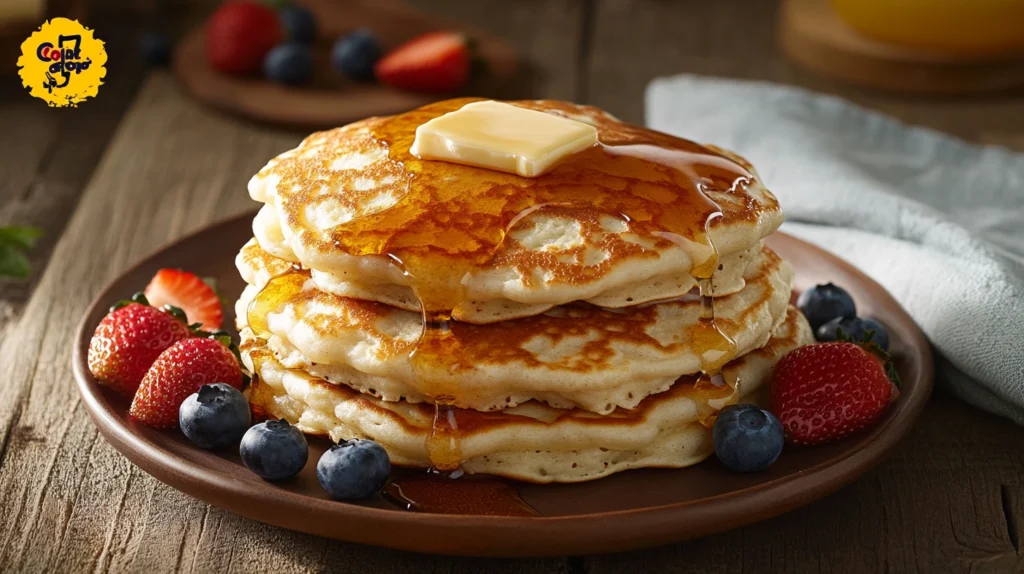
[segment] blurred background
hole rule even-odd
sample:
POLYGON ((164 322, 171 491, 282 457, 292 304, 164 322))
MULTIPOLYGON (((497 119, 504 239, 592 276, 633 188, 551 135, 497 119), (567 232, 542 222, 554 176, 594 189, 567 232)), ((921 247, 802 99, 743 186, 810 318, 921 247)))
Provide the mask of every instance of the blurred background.
MULTIPOLYGON (((219 0, 2 0, 0 12, 0 112, 5 135, 0 146, 0 225, 21 225, 60 231, 117 127, 147 78, 191 101, 261 129, 281 130, 287 139, 370 115, 394 113, 446 95, 394 88, 372 75, 355 82, 336 58, 337 46, 356 29, 368 30, 377 53, 355 52, 355 64, 373 64, 406 42, 434 30, 454 30, 476 41, 474 60, 489 64, 463 85, 444 91, 483 96, 567 99, 599 106, 627 121, 644 122, 644 89, 653 78, 683 73, 777 82, 837 95, 904 120, 979 142, 1024 148, 1024 1, 1012 0, 300 0, 295 6, 312 14, 312 36, 269 75, 263 61, 268 48, 291 41, 296 31, 283 20, 279 34, 256 55, 256 69, 225 73, 210 59, 206 22, 226 9, 219 0), (105 42, 108 72, 98 95, 75 108, 56 110, 26 95, 14 66, 25 38, 48 17, 75 17, 105 42)), ((244 17, 229 22, 221 44, 229 66, 238 60, 231 47, 250 47, 260 28, 244 17)), ((44 232, 28 259, 45 262, 57 234, 44 232)), ((25 295, 30 284, 3 284, 5 291, 25 295)), ((268 0, 266 10, 280 11, 288 2, 268 0)))
MULTIPOLYGON (((1004 98, 940 99, 913 96, 1005 94, 1024 87, 1024 2, 1017 0, 624 0, 298 0, 318 17, 314 51, 329 52, 333 40, 362 25, 366 13, 376 13, 374 33, 391 49, 408 33, 420 30, 404 21, 411 9, 439 27, 479 31, 504 40, 520 57, 517 74, 500 95, 563 98, 599 105, 630 121, 642 121, 640 104, 644 87, 651 78, 683 72, 791 83, 841 95, 916 120, 948 107, 997 104, 1004 98)), ((47 17, 64 16, 78 19, 107 43, 111 72, 104 93, 129 91, 144 73, 144 58, 167 47, 170 54, 223 3, 218 0, 6 0, 0 8, 0 48, 8 61, 16 60, 22 40, 47 17)), ((319 62, 308 88, 346 87, 333 80, 329 61, 319 62)), ((969 137, 971 128, 952 117, 942 128, 969 137)), ((286 5, 286 0, 266 0, 273 7, 286 5)), ((15 70, 10 65, 1 68, 12 75, 15 70)))

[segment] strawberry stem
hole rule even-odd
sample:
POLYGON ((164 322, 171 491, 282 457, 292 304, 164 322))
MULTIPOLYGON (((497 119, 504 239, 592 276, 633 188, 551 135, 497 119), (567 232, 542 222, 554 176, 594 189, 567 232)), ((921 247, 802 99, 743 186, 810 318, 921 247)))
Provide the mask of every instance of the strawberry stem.
POLYGON ((170 314, 177 319, 182 322, 188 325, 187 320, 186 314, 181 308, 171 305, 165 305, 162 310, 170 314))
POLYGON ((136 303, 147 306, 149 306, 149 301, 142 292, 136 292, 130 299, 119 301, 112 306, 109 311, 112 312, 131 304, 136 303))

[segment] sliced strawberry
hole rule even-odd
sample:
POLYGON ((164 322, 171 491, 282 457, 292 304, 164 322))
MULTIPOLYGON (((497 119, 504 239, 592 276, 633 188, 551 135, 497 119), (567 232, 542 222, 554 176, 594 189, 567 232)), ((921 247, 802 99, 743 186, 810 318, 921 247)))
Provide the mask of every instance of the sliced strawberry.
POLYGON ((127 396, 133 396, 148 370, 162 352, 177 342, 190 336, 190 332, 185 323, 167 312, 147 305, 143 298, 139 301, 114 309, 100 322, 90 342, 87 359, 90 372, 102 383, 127 396))
POLYGON ((203 330, 214 331, 220 328, 223 320, 223 311, 220 299, 213 288, 196 275, 185 271, 174 269, 160 269, 143 292, 152 306, 160 308, 166 305, 177 307, 184 311, 190 324, 200 323, 203 330))
POLYGON ((460 34, 442 31, 429 33, 413 39, 399 46, 384 56, 375 66, 375 74, 379 82, 398 89, 421 92, 438 93, 454 91, 464 86, 470 76, 471 60, 466 37, 460 34))
POLYGON ((193 337, 178 342, 160 354, 146 374, 136 393, 129 412, 131 418, 141 423, 158 428, 174 428, 178 426, 178 415, 180 406, 189 395, 196 392, 205 384, 224 383, 242 390, 243 378, 239 361, 230 349, 217 339, 193 337))

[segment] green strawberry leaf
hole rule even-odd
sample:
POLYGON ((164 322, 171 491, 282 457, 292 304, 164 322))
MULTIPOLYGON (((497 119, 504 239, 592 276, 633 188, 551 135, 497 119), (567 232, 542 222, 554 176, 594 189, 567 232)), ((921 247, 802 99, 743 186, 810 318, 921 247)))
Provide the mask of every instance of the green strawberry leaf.
POLYGON ((847 335, 842 328, 837 328, 837 342, 846 342, 853 343, 860 346, 868 352, 876 356, 881 362, 886 372, 887 376, 897 389, 901 388, 902 382, 890 355, 875 342, 873 340, 877 330, 869 330, 865 332, 865 336, 860 340, 856 340, 847 335))
POLYGON ((900 389, 902 386, 902 381, 897 370, 894 365, 893 361, 889 360, 884 363, 885 369, 888 377, 892 382, 897 389, 900 389))
POLYGON ((868 352, 876 356, 881 362, 887 376, 897 389, 901 388, 902 382, 897 371, 890 355, 876 343, 870 340, 875 331, 869 331, 869 336, 862 342, 854 342, 868 352))
POLYGON ((479 43, 477 39, 471 36, 463 35, 462 38, 470 58, 470 79, 478 78, 486 74, 489 68, 489 62, 479 54, 479 43))
POLYGON ((130 299, 118 301, 108 310, 112 312, 133 303, 137 303, 146 306, 150 305, 148 300, 143 292, 136 292, 130 299))
POLYGON ((487 60, 481 57, 475 56, 470 59, 470 78, 478 78, 486 74, 489 68, 489 64, 487 60))

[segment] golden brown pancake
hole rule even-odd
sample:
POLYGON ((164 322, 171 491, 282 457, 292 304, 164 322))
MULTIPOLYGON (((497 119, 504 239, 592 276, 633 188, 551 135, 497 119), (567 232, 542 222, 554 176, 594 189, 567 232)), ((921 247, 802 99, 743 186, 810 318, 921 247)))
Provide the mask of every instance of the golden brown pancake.
POLYGON ((408 152, 417 126, 473 100, 442 101, 395 117, 369 119, 307 137, 299 147, 275 158, 249 182, 251 196, 266 205, 254 222, 255 237, 265 251, 319 273, 322 289, 417 309, 426 300, 427 311, 467 322, 486 323, 541 313, 557 305, 579 300, 616 307, 681 295, 718 264, 712 242, 722 260, 753 248, 782 222, 781 209, 748 163, 728 152, 621 122, 595 108, 551 101, 521 101, 517 105, 575 118, 597 126, 600 145, 569 157, 541 177, 527 178, 483 168, 417 159, 408 152))
POLYGON ((711 325, 701 321, 701 303, 697 296, 623 309, 604 309, 587 304, 556 307, 540 315, 493 324, 477 325, 453 322, 440 341, 416 348, 423 332, 421 315, 374 302, 341 297, 320 291, 306 272, 294 271, 278 276, 267 286, 258 282, 288 265, 278 260, 260 268, 261 257, 246 249, 238 261, 244 277, 256 283, 245 290, 236 308, 240 328, 248 326, 266 340, 286 367, 301 368, 323 378, 390 401, 433 402, 441 398, 459 407, 494 411, 537 399, 560 408, 575 407, 606 414, 618 407, 632 408, 648 395, 666 390, 679 376, 700 372, 709 363, 725 363, 724 352, 739 355, 765 344, 772 330, 786 316, 792 273, 790 267, 766 247, 747 270, 744 289, 737 293, 715 299, 716 327, 735 342, 735 350, 718 346, 711 325), (415 351, 422 360, 417 365, 409 356, 415 351))
MULTIPOLYGON (((561 410, 533 401, 494 413, 456 409, 453 416, 459 432, 458 449, 461 465, 468 472, 493 474, 534 482, 575 482, 595 479, 630 468, 651 467, 684 467, 700 462, 712 452, 709 426, 719 408, 753 395, 769 380, 775 364, 785 353, 814 339, 804 317, 791 306, 784 321, 774 330, 766 345, 728 363, 722 372, 726 385, 719 387, 705 381, 698 385, 696 376, 681 377, 668 391, 647 397, 633 409, 619 409, 605 416, 577 409, 561 410)), ((250 392, 252 405, 269 416, 288 419, 306 433, 328 435, 332 439, 371 438, 384 446, 395 464, 422 467, 431 466, 428 447, 435 411, 433 405, 384 401, 314 377, 300 369, 285 369, 268 348, 255 346, 250 332, 243 332, 243 359, 258 375, 250 392)))

